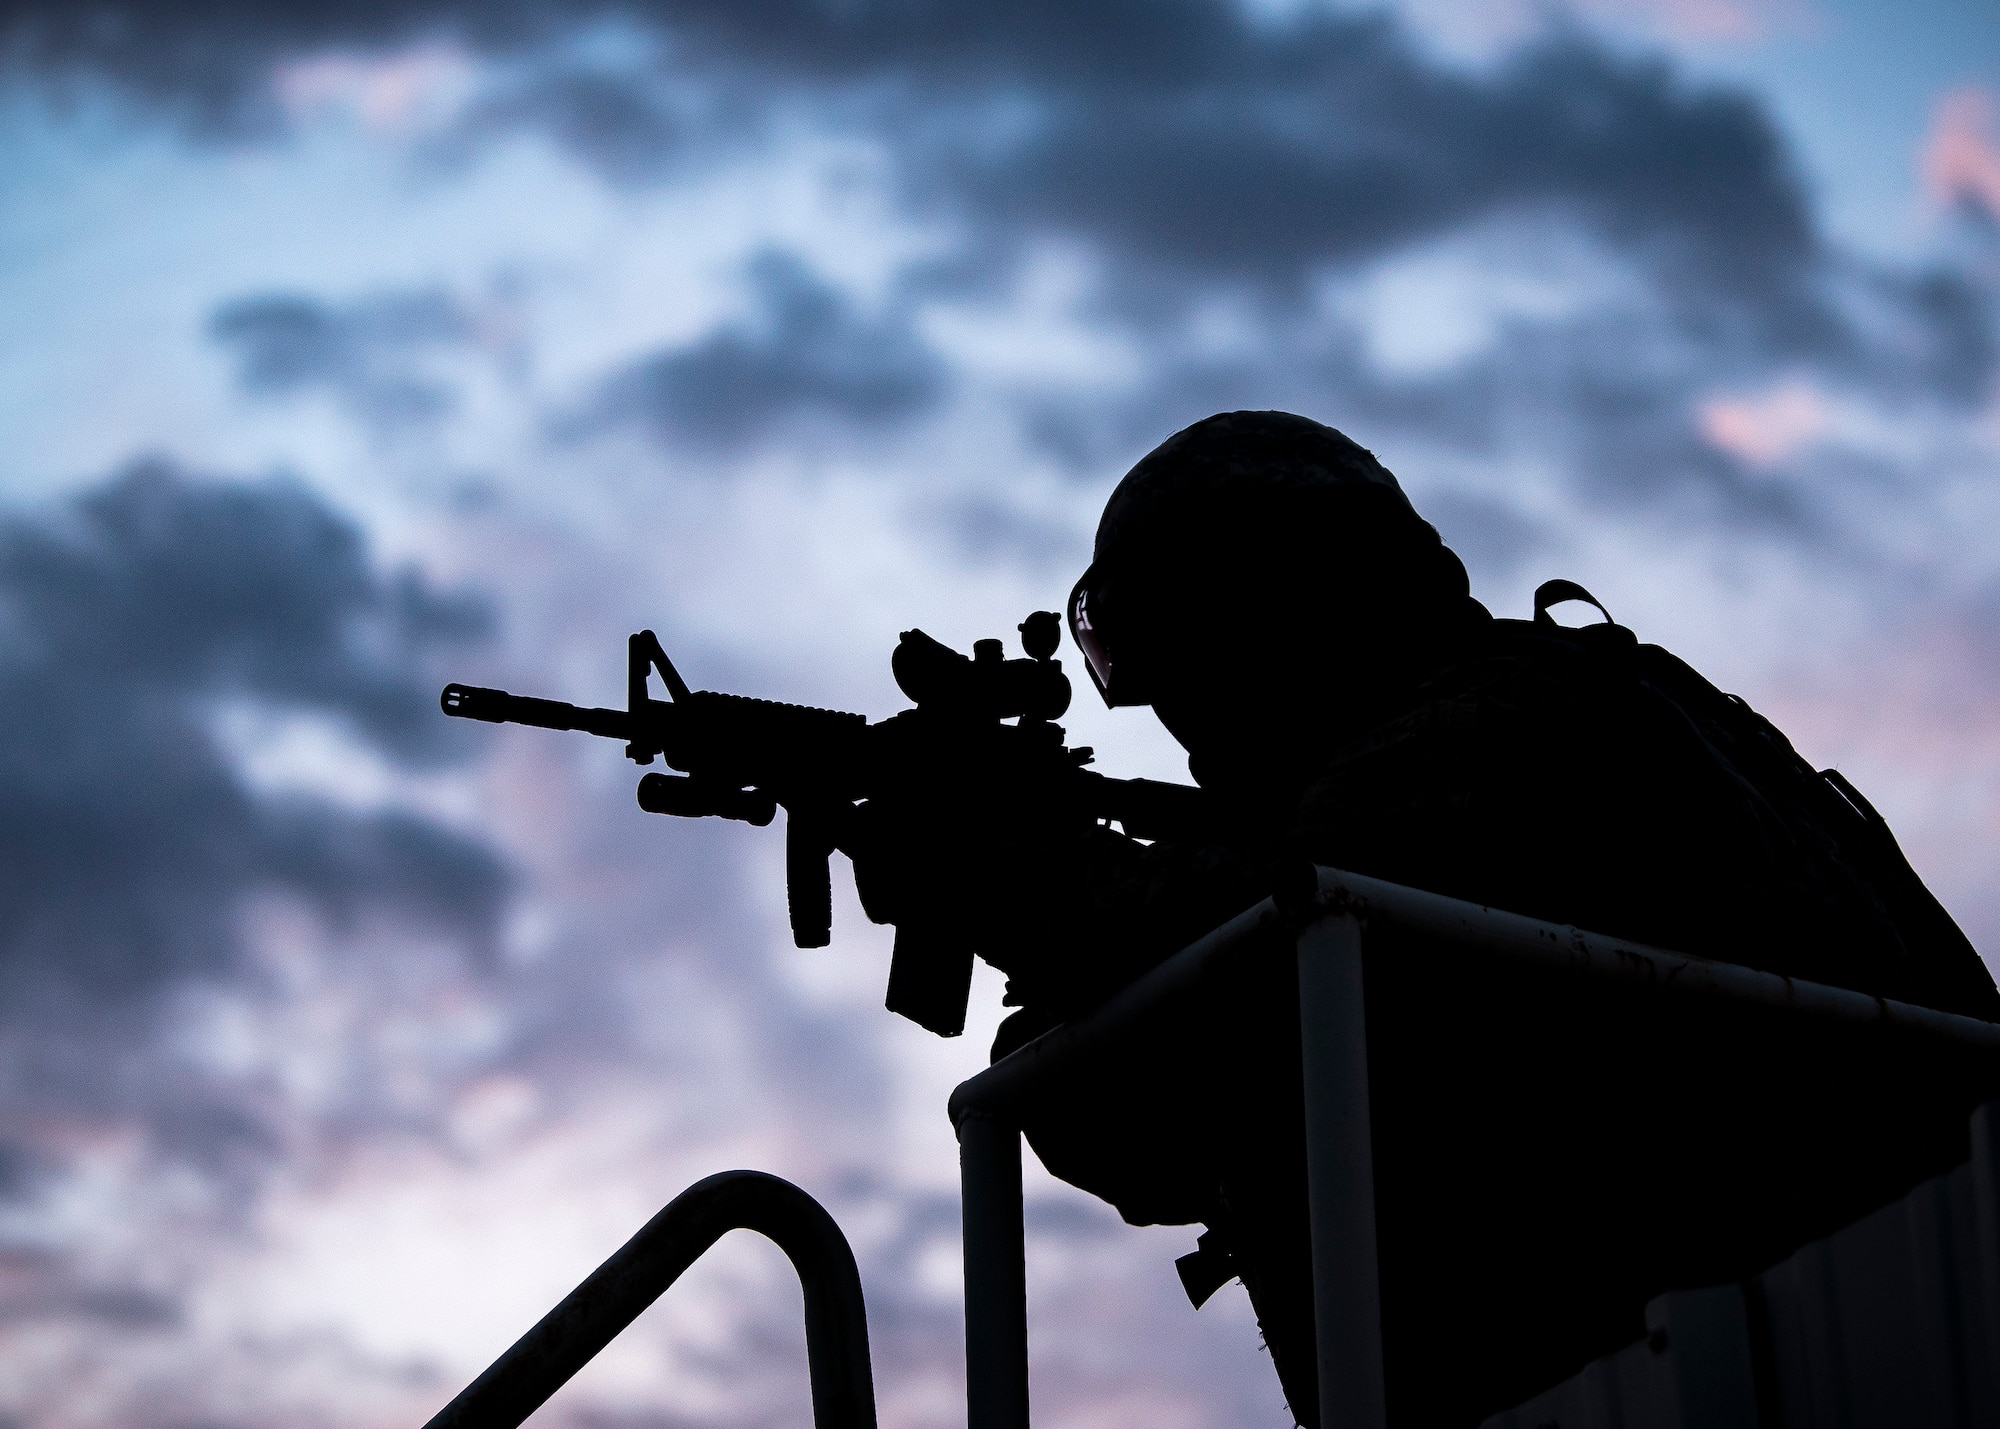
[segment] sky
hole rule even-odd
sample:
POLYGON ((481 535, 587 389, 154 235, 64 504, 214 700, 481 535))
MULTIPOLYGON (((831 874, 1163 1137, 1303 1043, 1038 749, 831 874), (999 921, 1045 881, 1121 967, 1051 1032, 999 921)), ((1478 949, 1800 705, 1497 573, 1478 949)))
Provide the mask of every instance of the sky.
MULTIPOLYGON (((693 685, 890 715, 896 633, 916 625, 961 648, 1062 603, 1112 483, 1158 440, 1214 410, 1285 407, 1340 426, 1393 469, 1502 616, 1560 575, 1772 717, 1816 765, 1841 767, 1890 818, 1912 860, 1990 959, 2000 952, 2000 175, 2000 11, 1810 0, 1408 0, 1387 8, 1290 0, 1076 0, 1008 5, 386 0, 374 5, 0 1, 0 814, 0 1425, 195 1429, 419 1424, 678 1190, 709 1172, 747 1165, 793 1178, 832 1209, 860 1257, 884 1429, 956 1424, 963 1415, 955 1155, 944 1098, 986 1061, 1000 980, 982 968, 965 1037, 939 1041, 880 1008, 890 946, 837 875, 834 946, 791 949, 773 832, 641 814, 617 748, 540 731, 446 725, 434 697, 446 678, 601 704, 620 699, 624 635, 654 628, 693 685)), ((1036 1417, 1056 1429, 1289 1423, 1240 1289, 1191 1310, 1171 1270, 1193 1231, 1134 1227, 1030 1165, 1029 1275, 1036 1417)), ((535 1421, 606 1429, 806 1423, 798 1292, 774 1247, 732 1235, 535 1421)), ((1186 777, 1150 714, 1077 701, 1065 723, 1108 773, 1186 777)))

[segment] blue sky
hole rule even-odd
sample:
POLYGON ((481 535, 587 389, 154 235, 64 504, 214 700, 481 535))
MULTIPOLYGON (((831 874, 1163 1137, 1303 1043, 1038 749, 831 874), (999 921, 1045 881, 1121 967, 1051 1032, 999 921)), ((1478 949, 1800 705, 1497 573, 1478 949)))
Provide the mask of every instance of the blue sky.
POLYGON ((1931 237, 1928 206, 1912 155, 1920 153, 1936 120, 1939 95, 1967 87, 1991 89, 2000 79, 2000 16, 1978 3, 1948 3, 1900 11, 1890 7, 1845 3, 1817 5, 1773 24, 1762 43, 1716 48, 1700 58, 1706 70, 1752 85, 1781 117, 1819 191, 1828 226, 1845 239, 1884 253, 1917 251, 1931 237))
MULTIPOLYGON (((539 732, 438 728, 429 701, 444 678, 614 701, 627 631, 657 628, 694 684, 890 714, 889 649, 911 624, 961 646, 1061 602, 1116 476, 1177 426, 1229 406, 1286 406, 1336 424, 1379 453, 1470 566, 1477 596, 1517 616, 1540 580, 1567 575, 1856 778, 1982 949, 2000 950, 2000 488, 2000 14, 1974 3, 1908 8, 1808 0, 1595 0, 1568 13, 1508 0, 1371 10, 1215 0, 1006 8, 622 5, 157 6, 126 0, 94 8, 0 4, 0 706, 21 736, 0 767, 0 1249, 0 1418, 37 1426, 418 1423, 661 1203, 703 1173, 751 1164, 824 1197, 858 1244, 890 1429, 958 1422, 955 1164, 943 1097, 983 1061, 999 989, 982 971, 967 1037, 942 1043, 880 1010, 889 943, 842 890, 831 950, 789 948, 775 838, 639 814, 618 752, 539 732)), ((1284 1409, 1240 1293, 1190 1311, 1170 1269, 1190 1232, 1132 1227, 1038 1176, 1030 1264, 1038 1419, 1073 1425, 1279 1425, 1284 1409)), ((732 1241, 546 1412, 574 1424, 801 1423, 806 1413, 796 1304, 775 1251, 732 1241)), ((1185 776, 1150 715, 1076 705, 1068 727, 1114 773, 1185 776)))

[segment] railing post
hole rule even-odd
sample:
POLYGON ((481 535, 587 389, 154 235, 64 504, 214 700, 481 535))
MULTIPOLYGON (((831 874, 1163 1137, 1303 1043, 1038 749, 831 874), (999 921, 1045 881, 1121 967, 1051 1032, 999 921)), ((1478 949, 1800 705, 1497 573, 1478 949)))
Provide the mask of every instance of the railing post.
POLYGON ((961 1162, 968 1429, 1027 1429, 1029 1418, 1021 1137, 1017 1127, 975 1112, 958 1122, 961 1162))
MULTIPOLYGON (((1982 1303, 1988 1365, 2000 1367, 2000 1100, 1977 1107, 1971 1118, 1970 1172, 1975 1197, 1973 1263, 1977 1299, 1982 1303)), ((2000 1399, 2000 1368, 1988 1370, 1988 1391, 2000 1399)))
POLYGON ((806 1340, 815 1429, 877 1429, 864 1300, 852 1250, 830 1214, 803 1190, 777 1177, 754 1171, 730 1171, 704 1178, 672 1201, 431 1420, 425 1429, 515 1429, 677 1280, 714 1243, 732 1229, 752 1229, 768 1237, 784 1251, 799 1274, 804 1297, 806 1340))
POLYGON ((1386 1429, 1386 1413, 1362 949, 1362 927, 1354 916, 1336 914, 1315 921, 1300 933, 1298 948, 1304 1095, 1317 1350, 1319 1429, 1386 1429))

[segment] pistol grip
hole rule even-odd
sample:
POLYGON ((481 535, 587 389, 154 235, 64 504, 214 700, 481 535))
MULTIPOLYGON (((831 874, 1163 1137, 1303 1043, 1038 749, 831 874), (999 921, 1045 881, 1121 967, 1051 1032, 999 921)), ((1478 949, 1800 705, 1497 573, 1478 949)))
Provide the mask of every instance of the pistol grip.
POLYGON ((827 947, 831 940, 831 882, 829 859, 835 845, 826 820, 795 810, 788 813, 786 829, 786 871, 788 906, 795 947, 803 948, 827 947))

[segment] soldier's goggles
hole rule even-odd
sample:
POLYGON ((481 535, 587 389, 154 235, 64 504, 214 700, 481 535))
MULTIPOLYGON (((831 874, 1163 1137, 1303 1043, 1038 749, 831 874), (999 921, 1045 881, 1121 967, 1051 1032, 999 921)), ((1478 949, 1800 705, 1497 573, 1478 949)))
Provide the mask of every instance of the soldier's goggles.
POLYGON ((1116 666, 1101 618, 1102 595, 1094 589, 1100 572, 1094 562, 1084 573, 1071 592, 1067 607, 1067 621, 1072 640, 1083 656, 1086 670, 1107 707, 1144 704, 1128 677, 1121 683, 1116 674, 1116 666))

